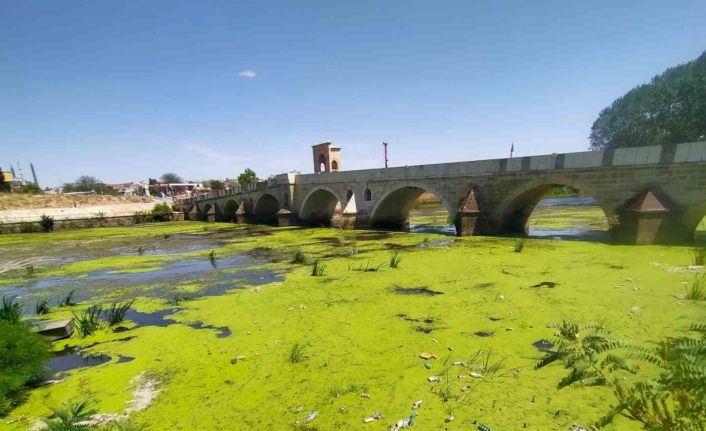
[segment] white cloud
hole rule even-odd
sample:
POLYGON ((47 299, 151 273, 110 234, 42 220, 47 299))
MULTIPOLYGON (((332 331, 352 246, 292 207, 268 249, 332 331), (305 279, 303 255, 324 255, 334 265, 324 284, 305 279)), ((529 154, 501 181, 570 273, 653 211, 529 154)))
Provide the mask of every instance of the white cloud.
POLYGON ((253 78, 257 75, 255 71, 248 69, 243 71, 242 71, 238 74, 240 77, 247 78, 253 78))
POLYGON ((237 157, 222 151, 217 150, 203 144, 187 144, 183 147, 189 151, 198 155, 210 162, 223 167, 228 167, 248 162, 253 159, 249 157, 237 157))

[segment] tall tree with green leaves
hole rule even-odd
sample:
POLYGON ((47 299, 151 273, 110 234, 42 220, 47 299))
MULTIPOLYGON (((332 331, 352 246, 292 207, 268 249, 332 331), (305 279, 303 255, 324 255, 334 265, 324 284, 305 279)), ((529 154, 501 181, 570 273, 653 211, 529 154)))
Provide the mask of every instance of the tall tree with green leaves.
POLYGON ((164 174, 160 177, 160 178, 162 182, 171 183, 180 183, 184 181, 182 179, 178 174, 169 172, 164 174))
POLYGON ((671 68, 656 76, 649 83, 638 86, 613 102, 611 106, 603 109, 591 127, 590 140, 591 149, 606 149, 655 145, 668 145, 706 140, 706 51, 695 60, 671 68))
POLYGON ((252 184, 256 184, 258 180, 256 173, 252 169, 248 168, 244 172, 239 175, 237 179, 238 183, 242 186, 246 186, 252 184))

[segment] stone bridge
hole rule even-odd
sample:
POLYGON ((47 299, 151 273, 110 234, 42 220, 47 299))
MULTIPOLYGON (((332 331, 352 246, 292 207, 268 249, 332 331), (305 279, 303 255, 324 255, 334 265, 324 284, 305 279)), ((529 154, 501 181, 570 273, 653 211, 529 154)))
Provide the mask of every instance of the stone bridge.
POLYGON ((595 199, 609 222, 611 238, 618 242, 643 244, 689 242, 706 211, 706 141, 668 146, 654 146, 512 158, 349 171, 328 170, 314 174, 283 174, 245 189, 233 188, 178 201, 176 205, 190 219, 216 221, 276 224, 327 225, 345 228, 366 228, 375 227, 405 229, 409 227, 409 213, 416 199, 424 192, 435 194, 454 218, 457 235, 474 235, 526 234, 529 216, 543 195, 555 186, 567 186, 595 199))

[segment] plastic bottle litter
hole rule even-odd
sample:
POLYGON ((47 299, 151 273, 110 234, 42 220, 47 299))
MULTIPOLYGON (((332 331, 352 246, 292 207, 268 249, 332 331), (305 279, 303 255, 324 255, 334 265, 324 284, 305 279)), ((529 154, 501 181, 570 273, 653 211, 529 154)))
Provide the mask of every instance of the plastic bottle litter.
POLYGON ((414 402, 412 406, 413 409, 417 409, 421 406, 423 401, 421 400, 417 400, 419 401, 414 402))
POLYGON ((440 377, 436 376, 430 376, 426 379, 430 382, 438 382, 440 379, 440 377))
POLYGON ((477 378, 483 378, 483 375, 479 373, 475 372, 471 372, 468 374, 472 377, 477 378))
POLYGON ((426 362, 425 361, 424 366, 427 369, 431 369, 432 367, 432 365, 430 363, 426 362))
POLYGON ((317 417, 318 413, 319 412, 315 411, 310 414, 309 414, 305 420, 305 423, 307 423, 313 420, 317 417))
POLYGON ((367 393, 361 393, 361 397, 366 398, 370 398, 370 395, 367 393))
POLYGON ((479 430, 477 431, 491 431, 491 429, 488 425, 482 424, 480 424, 477 429, 479 430))
POLYGON ((455 418, 452 416, 447 417, 444 421, 445 423, 449 423, 452 422, 455 418))

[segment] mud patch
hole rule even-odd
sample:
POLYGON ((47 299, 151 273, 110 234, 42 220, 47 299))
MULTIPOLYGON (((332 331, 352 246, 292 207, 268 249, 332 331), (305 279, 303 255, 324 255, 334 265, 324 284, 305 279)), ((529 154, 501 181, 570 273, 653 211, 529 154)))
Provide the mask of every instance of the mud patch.
POLYGON ((544 339, 541 339, 536 341, 532 344, 538 351, 543 352, 550 352, 551 350, 554 346, 554 344, 548 340, 544 339))
POLYGON ((536 284, 529 287, 536 288, 542 288, 544 287, 549 288, 553 288, 558 285, 559 285, 559 283, 550 281, 543 281, 541 282, 536 284))
POLYGON ((430 289, 426 286, 419 287, 407 288, 397 285, 393 286, 393 291, 398 294, 405 295, 412 295, 431 296, 435 296, 444 294, 444 292, 436 291, 430 289))

